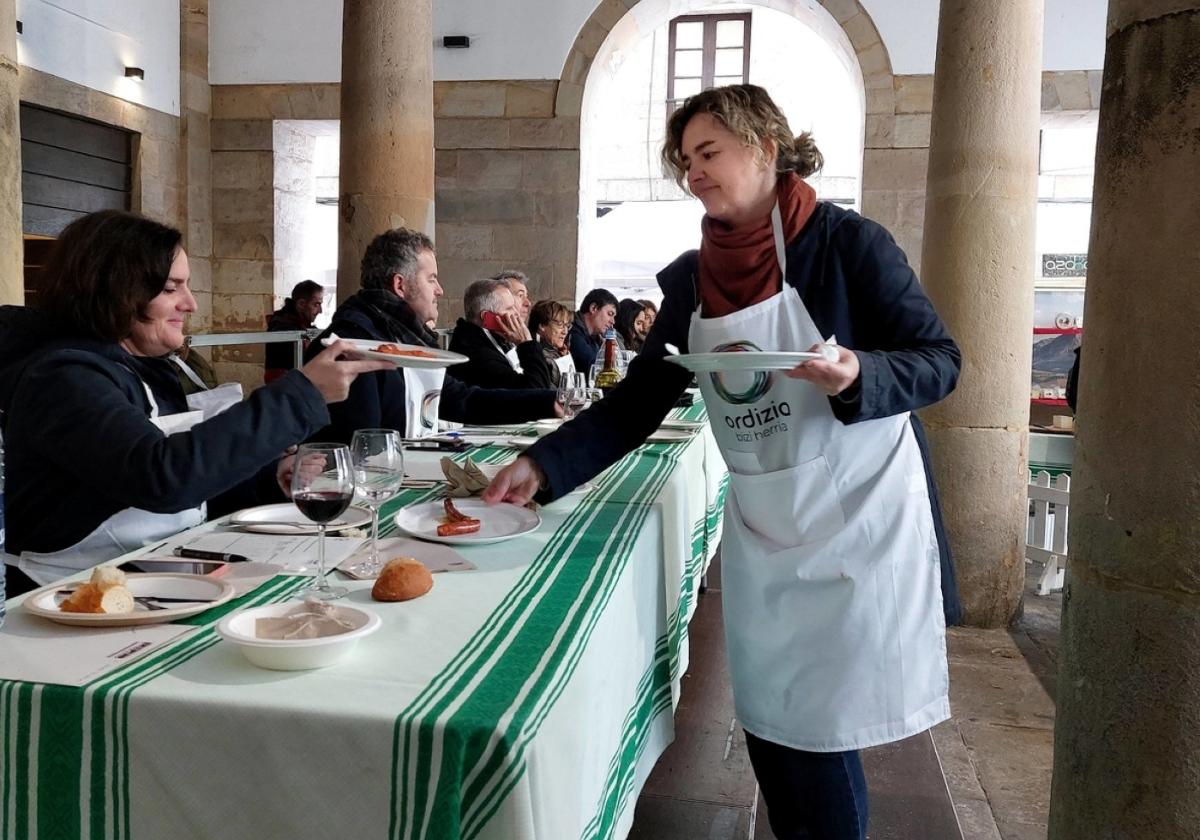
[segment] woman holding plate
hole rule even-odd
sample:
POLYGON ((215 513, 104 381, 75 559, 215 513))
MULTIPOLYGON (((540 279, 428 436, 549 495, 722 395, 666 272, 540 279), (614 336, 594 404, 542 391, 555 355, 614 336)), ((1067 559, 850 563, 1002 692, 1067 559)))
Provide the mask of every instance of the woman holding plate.
POLYGON ((343 400, 357 374, 390 368, 390 362, 338 360, 351 346, 336 343, 299 370, 292 371, 210 418, 186 399, 167 355, 183 346, 185 321, 196 308, 180 231, 131 213, 104 210, 75 220, 62 232, 43 271, 35 308, 0 308, 0 403, 6 450, 7 550, 10 562, 37 584, 45 584, 204 522, 207 502, 213 514, 256 503, 268 494, 283 499, 282 487, 290 486, 292 458, 280 454, 329 423, 327 403, 343 400))
POLYGON ((804 179, 818 170, 823 160, 810 135, 793 136, 781 111, 759 86, 739 85, 705 91, 687 100, 669 119, 663 158, 666 169, 705 206, 700 249, 684 254, 658 275, 664 301, 641 353, 615 391, 501 471, 484 495, 489 502, 555 499, 637 447, 657 428, 689 382, 690 372, 665 360, 668 343, 684 354, 730 351, 730 366, 698 377, 715 435, 731 473, 722 552, 723 606, 735 705, 777 837, 865 838, 868 807, 859 750, 916 734, 949 717, 945 624, 958 618, 952 569, 920 424, 911 412, 944 398, 955 388, 961 356, 896 243, 880 225, 817 198, 804 179), (823 351, 787 371, 754 369, 753 353, 823 351))

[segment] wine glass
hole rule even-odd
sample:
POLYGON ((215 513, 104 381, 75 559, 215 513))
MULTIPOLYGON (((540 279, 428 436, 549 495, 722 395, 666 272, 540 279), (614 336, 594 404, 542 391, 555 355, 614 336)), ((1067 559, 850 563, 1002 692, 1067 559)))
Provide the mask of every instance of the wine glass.
POLYGON ((356 493, 362 497, 372 514, 372 529, 370 554, 368 559, 356 568, 362 576, 377 576, 382 568, 378 551, 379 507, 399 491, 404 477, 404 461, 401 436, 397 431, 385 429, 362 429, 354 432, 350 446, 356 493))
POLYGON ((303 598, 313 597, 323 600, 330 600, 344 596, 348 590, 344 587, 334 587, 326 579, 325 556, 325 538, 326 524, 341 515, 349 506, 354 494, 354 479, 348 447, 343 444, 313 443, 301 445, 296 455, 292 484, 292 500, 304 516, 318 525, 318 574, 309 586, 296 593, 296 597, 303 598))
POLYGON ((562 375, 558 391, 558 401, 562 406, 564 419, 568 420, 587 407, 588 399, 588 390, 584 375, 576 372, 567 372, 562 375))

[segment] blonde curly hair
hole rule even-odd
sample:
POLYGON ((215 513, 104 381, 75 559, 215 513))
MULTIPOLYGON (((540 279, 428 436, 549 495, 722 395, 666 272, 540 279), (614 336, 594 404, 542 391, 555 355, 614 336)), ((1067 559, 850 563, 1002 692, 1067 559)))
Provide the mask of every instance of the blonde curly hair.
POLYGON ((685 127, 696 114, 706 113, 718 120, 744 144, 755 148, 763 155, 764 140, 773 140, 778 148, 776 163, 777 175, 793 171, 803 179, 817 172, 823 166, 823 157, 809 132, 793 136, 785 116, 763 88, 755 85, 743 84, 709 89, 688 98, 668 119, 666 137, 661 155, 665 174, 673 178, 680 187, 686 187, 686 167, 683 161, 682 138, 685 127))

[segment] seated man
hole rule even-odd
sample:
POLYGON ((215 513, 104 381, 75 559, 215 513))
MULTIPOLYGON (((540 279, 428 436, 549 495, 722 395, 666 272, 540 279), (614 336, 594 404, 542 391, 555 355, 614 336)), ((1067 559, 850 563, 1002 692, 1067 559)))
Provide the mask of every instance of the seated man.
POLYGON ((604 333, 614 325, 618 302, 613 294, 603 289, 593 289, 584 298, 576 315, 569 334, 569 346, 576 370, 586 373, 590 371, 603 344, 604 333))
POLYGON ((458 320, 449 347, 451 351, 468 356, 471 361, 454 367, 453 375, 465 383, 485 388, 553 388, 553 375, 540 348, 533 339, 514 294, 499 279, 478 280, 468 286, 464 296, 465 317, 458 320))
POLYGON ((493 276, 492 279, 501 282, 511 291, 516 300, 519 311, 523 321, 528 321, 533 305, 528 293, 528 276, 519 270, 507 269, 493 276))
MULTIPOLYGON (((330 406, 331 424, 316 438, 322 440, 349 441, 355 429, 384 428, 399 430, 408 439, 436 433, 438 417, 461 422, 499 424, 553 417, 561 413, 553 390, 488 390, 467 386, 453 376, 454 368, 424 369, 401 367, 358 377, 345 401, 330 406)), ((421 232, 400 228, 381 233, 368 246, 361 262, 361 289, 335 311, 331 325, 307 351, 311 357, 322 349, 321 339, 333 332, 341 337, 437 347, 437 337, 425 324, 437 317, 438 298, 443 295, 432 241, 421 232)))
MULTIPOLYGON (((296 285, 280 309, 272 313, 267 322, 267 332, 309 330, 323 309, 323 286, 312 280, 304 280, 296 285)), ((269 384, 294 367, 295 355, 294 344, 285 342, 269 343, 265 347, 264 382, 269 384)), ((305 349, 309 346, 306 340, 305 349)))

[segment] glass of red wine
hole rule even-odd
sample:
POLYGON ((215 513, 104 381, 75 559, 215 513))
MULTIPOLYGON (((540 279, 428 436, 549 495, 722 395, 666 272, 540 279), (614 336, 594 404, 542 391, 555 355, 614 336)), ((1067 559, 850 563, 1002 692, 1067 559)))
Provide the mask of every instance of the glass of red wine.
POLYGON ((349 448, 342 444, 313 443, 301 445, 296 455, 292 484, 292 499, 302 514, 318 525, 318 566, 317 575, 309 586, 296 593, 296 597, 329 600, 342 597, 348 593, 346 587, 334 587, 326 580, 325 555, 325 536, 326 524, 341 515, 349 506, 353 497, 355 484, 349 448))

